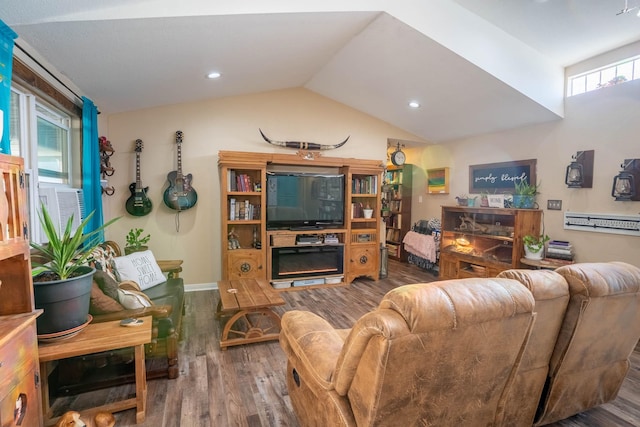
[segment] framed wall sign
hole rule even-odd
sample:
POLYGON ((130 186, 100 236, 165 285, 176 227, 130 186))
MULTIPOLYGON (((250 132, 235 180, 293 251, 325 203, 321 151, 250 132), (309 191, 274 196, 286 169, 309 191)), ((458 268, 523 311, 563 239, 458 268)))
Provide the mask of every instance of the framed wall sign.
POLYGON ((514 182, 525 181, 531 184, 536 184, 536 159, 528 159, 530 160, 513 161, 469 166, 469 193, 479 193, 483 192, 494 193, 508 192, 513 194, 514 188, 514 182))
POLYGON ((427 172, 427 194, 449 194, 449 167, 442 167, 444 168, 428 169, 427 172))

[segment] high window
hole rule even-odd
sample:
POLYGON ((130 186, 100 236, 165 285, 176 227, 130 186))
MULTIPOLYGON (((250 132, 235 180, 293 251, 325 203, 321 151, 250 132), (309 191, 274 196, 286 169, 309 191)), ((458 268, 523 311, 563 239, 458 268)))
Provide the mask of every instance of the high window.
POLYGON ((567 96, 572 96, 637 79, 640 78, 640 55, 622 61, 576 75, 568 77, 567 96))

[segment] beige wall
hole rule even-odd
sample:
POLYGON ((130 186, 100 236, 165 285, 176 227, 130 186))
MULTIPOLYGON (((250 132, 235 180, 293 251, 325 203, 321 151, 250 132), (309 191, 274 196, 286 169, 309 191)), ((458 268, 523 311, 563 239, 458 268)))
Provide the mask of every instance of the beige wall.
POLYGON ((454 204, 456 195, 468 193, 468 165, 537 158, 537 177, 541 184, 538 202, 544 213, 545 232, 553 239, 568 240, 575 244, 577 260, 583 262, 620 260, 640 266, 640 237, 603 233, 567 230, 563 229, 563 211, 595 213, 636 214, 640 213, 640 202, 616 202, 611 195, 612 182, 624 158, 640 158, 640 81, 636 80, 621 85, 568 98, 565 105, 565 118, 559 121, 466 139, 408 151, 408 162, 419 165, 418 178, 419 183, 414 189, 412 221, 440 216, 440 205, 454 204), (594 181, 592 189, 568 189, 564 182, 566 168, 577 151, 595 149, 594 181), (447 195, 425 195, 424 169, 445 166, 451 167, 451 193, 447 195), (562 211, 546 211, 547 199, 562 199, 562 211))
POLYGON ((116 188, 115 195, 103 198, 106 219, 118 216, 123 217, 106 231, 106 236, 124 247, 125 237, 130 228, 142 228, 152 236, 149 245, 158 259, 183 259, 185 284, 207 284, 221 279, 220 222, 220 199, 217 154, 220 150, 291 153, 296 151, 268 145, 260 136, 257 128, 262 128, 266 135, 275 140, 299 140, 330 144, 338 143, 350 135, 349 142, 339 149, 323 152, 324 156, 385 160, 388 138, 420 140, 415 136, 369 116, 304 89, 293 89, 155 108, 100 117, 100 134, 108 137, 116 151, 111 162, 116 171, 108 183, 116 188), (183 173, 193 173, 193 185, 199 197, 195 207, 178 215, 163 204, 162 196, 168 184, 167 174, 176 168, 176 152, 175 133, 178 129, 183 131, 182 158, 183 173), (143 186, 149 186, 149 196, 153 203, 153 211, 145 217, 134 217, 126 213, 124 206, 129 194, 128 185, 135 180, 135 142, 139 137, 145 145, 141 154, 141 179, 143 186))

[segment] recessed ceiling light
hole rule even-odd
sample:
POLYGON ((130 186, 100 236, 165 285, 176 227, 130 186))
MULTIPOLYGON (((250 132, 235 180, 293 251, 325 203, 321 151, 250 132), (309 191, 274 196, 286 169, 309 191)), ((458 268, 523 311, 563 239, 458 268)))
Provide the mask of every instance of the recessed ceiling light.
POLYGON ((416 101, 410 101, 408 105, 412 108, 418 108, 420 107, 420 103, 416 101))
POLYGON ((222 76, 220 72, 212 72, 206 75, 208 76, 205 76, 209 79, 216 79, 222 76))

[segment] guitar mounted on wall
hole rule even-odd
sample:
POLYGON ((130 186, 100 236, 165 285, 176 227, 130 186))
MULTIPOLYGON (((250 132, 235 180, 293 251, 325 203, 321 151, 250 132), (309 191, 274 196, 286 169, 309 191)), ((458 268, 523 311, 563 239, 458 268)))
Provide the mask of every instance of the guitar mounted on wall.
POLYGON ((192 174, 188 174, 184 175, 182 171, 181 152, 181 147, 183 140, 183 135, 182 131, 176 131, 177 157, 177 171, 170 172, 167 176, 169 187, 165 190, 163 200, 166 206, 177 211, 183 211, 191 208, 197 203, 197 194, 195 190, 191 185, 192 179, 192 174))
POLYGON ((144 216, 150 213, 152 209, 152 202, 147 196, 147 194, 149 187, 143 187, 141 182, 140 173, 140 156, 143 146, 142 140, 138 139, 135 141, 136 163, 136 181, 130 184, 129 188, 131 195, 126 202, 126 211, 130 214, 136 216, 144 216))

